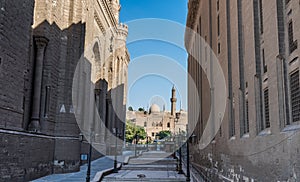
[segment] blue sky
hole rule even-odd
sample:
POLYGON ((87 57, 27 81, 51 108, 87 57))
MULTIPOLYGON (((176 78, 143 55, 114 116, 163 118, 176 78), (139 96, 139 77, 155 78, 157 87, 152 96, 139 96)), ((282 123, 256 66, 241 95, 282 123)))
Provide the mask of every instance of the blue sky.
POLYGON ((171 89, 174 84, 176 88, 178 101, 177 104, 177 110, 181 105, 183 109, 187 109, 187 88, 186 84, 187 54, 184 49, 184 30, 186 22, 187 8, 187 0, 120 0, 121 6, 120 21, 129 25, 129 31, 127 47, 128 47, 131 59, 128 77, 129 82, 128 89, 128 96, 127 107, 131 106, 135 109, 142 106, 146 109, 153 103, 157 104, 162 108, 165 103, 166 110, 170 110, 170 103, 171 89), (154 18, 154 21, 148 18, 154 18), (139 19, 145 19, 143 20, 135 21, 139 19), (169 22, 165 20, 170 20, 169 22))

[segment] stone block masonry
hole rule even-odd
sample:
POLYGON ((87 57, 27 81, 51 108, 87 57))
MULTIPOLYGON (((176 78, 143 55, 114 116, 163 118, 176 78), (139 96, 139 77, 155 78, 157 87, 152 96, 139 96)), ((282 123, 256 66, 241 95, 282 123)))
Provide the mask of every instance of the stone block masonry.
POLYGON ((52 173, 53 158, 53 154, 55 139, 44 138, 37 135, 30 135, 23 133, 15 133, 11 134, 5 133, 0 133, 0 144, 1 148, 0 157, 0 181, 26 181, 50 174, 52 173))
MULTIPOLYGON (((204 38, 207 44, 199 48, 193 45, 199 44, 196 39, 186 34, 186 47, 189 52, 188 66, 190 75, 195 80, 189 80, 189 85, 194 82, 198 83, 197 88, 200 94, 200 119, 195 119, 196 114, 194 101, 195 97, 189 93, 189 108, 193 108, 189 113, 189 121, 199 126, 193 133, 198 137, 191 145, 193 164, 213 181, 231 180, 236 181, 299 181, 300 171, 299 148, 300 132, 299 109, 299 58, 300 50, 297 45, 300 37, 299 28, 299 0, 286 0, 267 1, 263 0, 243 1, 220 0, 208 1, 190 0, 187 26, 204 38), (210 132, 212 139, 208 145, 201 143, 201 138, 205 132, 207 118, 213 113, 216 108, 207 106, 218 98, 210 93, 214 86, 208 84, 205 72, 206 68, 198 69, 194 66, 193 56, 207 48, 211 48, 221 66, 227 83, 226 87, 228 94, 226 111, 221 126, 217 129, 217 134, 210 132)), ((212 62, 204 53, 195 59, 204 62, 212 62)))
MULTIPOLYGON (((120 24, 117 9, 120 1, 92 0, 85 1, 77 0, 43 1, 25 0, 1 0, 0 5, 0 137, 0 162, 0 181, 28 181, 48 174, 78 171, 81 164, 80 153, 88 153, 88 144, 84 141, 80 141, 80 130, 74 114, 75 110, 84 116, 80 120, 82 125, 89 129, 93 128, 97 136, 96 142, 99 149, 106 151, 105 137, 107 132, 112 131, 112 127, 118 127, 121 131, 124 127, 122 122, 125 118, 126 98, 127 68, 130 58, 125 46, 115 51, 109 59, 105 57, 110 46, 109 42, 101 42, 99 39, 93 53, 88 59, 84 52, 95 39, 104 36, 103 30, 115 28, 113 33, 116 40, 122 40, 125 44, 127 33, 127 26, 120 24), (97 87, 96 103, 101 119, 106 123, 99 123, 91 125, 92 118, 85 118, 84 115, 89 115, 92 109, 76 107, 72 100, 72 91, 73 79, 76 67, 82 55, 86 56, 84 70, 80 72, 81 76, 79 89, 84 90, 91 86, 91 78, 104 83, 97 87), (123 107, 108 110, 107 99, 111 99, 123 107), (118 90, 116 98, 108 98, 106 94, 112 90, 118 90), (91 75, 93 62, 99 63, 95 75, 91 75), (116 118, 117 111, 119 116, 124 118, 116 118), (105 69, 111 65, 112 69, 105 69), (126 73, 124 79, 122 73, 126 73)), ((94 101, 89 92, 80 92, 77 99, 89 102, 85 104, 94 106, 94 101)), ((93 159, 103 155, 93 150, 93 159)))

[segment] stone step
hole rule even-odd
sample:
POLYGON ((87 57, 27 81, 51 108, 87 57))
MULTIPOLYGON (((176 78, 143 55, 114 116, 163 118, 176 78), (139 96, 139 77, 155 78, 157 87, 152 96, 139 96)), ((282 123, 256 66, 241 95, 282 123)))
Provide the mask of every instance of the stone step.
POLYGON ((171 171, 169 170, 175 171, 176 169, 176 164, 171 164, 173 165, 126 165, 122 167, 122 170, 150 170, 155 171, 153 170, 162 171, 171 171))
POLYGON ((131 158, 127 165, 123 165, 121 169, 117 173, 113 173, 105 177, 104 177, 102 181, 107 182, 133 182, 137 181, 156 182, 182 182, 186 181, 186 177, 182 174, 178 174, 176 168, 177 160, 171 157, 167 157, 166 153, 158 152, 146 152, 141 156, 137 158, 131 158))
POLYGON ((170 160, 174 158, 166 157, 161 157, 153 156, 149 156, 143 157, 145 156, 139 156, 141 157, 131 158, 134 159, 152 159, 161 160, 165 159, 166 160, 170 160))
POLYGON ((104 182, 133 182, 137 181, 141 182, 139 181, 158 182, 184 182, 187 180, 184 178, 176 178, 172 179, 170 178, 166 179, 164 178, 148 179, 135 178, 129 179, 123 179, 109 178, 105 178, 101 181, 104 182))
POLYGON ((139 171, 133 170, 121 170, 117 173, 114 173, 108 176, 104 177, 102 181, 108 181, 106 182, 112 181, 117 182, 121 181, 125 182, 136 181, 142 181, 161 182, 171 182, 178 181, 176 182, 186 181, 186 177, 184 175, 176 173, 178 172, 174 170, 172 171, 161 171, 157 170, 153 171, 149 170, 137 170, 139 171))
POLYGON ((153 151, 149 152, 143 152, 142 155, 146 155, 145 156, 147 155, 160 156, 168 156, 172 155, 172 153, 168 153, 159 151, 153 151))
POLYGON ((143 158, 148 157, 163 158, 167 158, 171 156, 168 154, 150 154, 146 153, 145 155, 145 153, 141 155, 141 157, 145 157, 143 158))
MULTIPOLYGON (((156 158, 157 159, 171 158, 171 157, 168 157, 168 156, 152 156, 153 155, 141 156, 137 158, 145 158, 146 160, 147 158, 156 158)), ((173 158, 173 157, 172 158, 173 158)))
POLYGON ((140 158, 133 158, 130 160, 145 160, 160 161, 173 161, 177 159, 169 158, 157 158, 151 157, 153 158, 147 157, 149 158, 138 157, 140 158))
POLYGON ((164 165, 171 164, 175 164, 177 163, 175 159, 175 161, 171 161, 159 160, 160 161, 152 160, 131 160, 127 163, 130 164, 136 164, 151 165, 164 165))

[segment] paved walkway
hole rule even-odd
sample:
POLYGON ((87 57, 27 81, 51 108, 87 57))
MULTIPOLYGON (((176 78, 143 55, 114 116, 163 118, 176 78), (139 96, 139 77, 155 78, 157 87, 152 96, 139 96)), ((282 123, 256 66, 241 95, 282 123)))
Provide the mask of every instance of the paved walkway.
POLYGON ((176 160, 171 157, 169 157, 171 153, 168 153, 160 151, 153 151, 149 152, 144 152, 140 157, 131 159, 127 165, 123 166, 121 170, 117 173, 113 173, 105 177, 102 181, 105 182, 112 182, 112 181, 116 182, 120 181, 127 182, 134 181, 169 182, 174 181, 181 182, 186 181, 186 177, 182 174, 178 174, 176 170, 176 160))
MULTIPOLYGON (((78 172, 63 174, 54 174, 43 177, 33 181, 34 182, 85 182, 86 180, 87 164, 84 165, 80 167, 80 171, 78 172)), ((102 157, 98 159, 91 162, 91 174, 90 178, 92 181, 97 173, 97 172, 105 170, 113 167, 113 157, 102 157)), ((124 161, 124 158, 127 156, 132 155, 132 152, 125 152, 124 151, 123 156, 118 156, 118 161, 124 161)))

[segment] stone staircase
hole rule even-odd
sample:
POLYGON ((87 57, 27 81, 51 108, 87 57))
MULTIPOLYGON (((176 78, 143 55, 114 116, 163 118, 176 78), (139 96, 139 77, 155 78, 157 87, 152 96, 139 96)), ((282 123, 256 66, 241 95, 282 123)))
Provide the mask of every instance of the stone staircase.
POLYGON ((129 161, 128 165, 123 166, 121 170, 117 173, 113 173, 105 177, 102 181, 106 182, 110 181, 110 182, 114 181, 115 182, 123 181, 127 182, 134 181, 146 181, 167 182, 178 181, 178 182, 186 180, 185 176, 177 173, 176 168, 176 159, 173 159, 173 157, 170 157, 170 153, 153 151, 151 152, 145 152, 140 156, 138 158, 134 158, 129 161))

